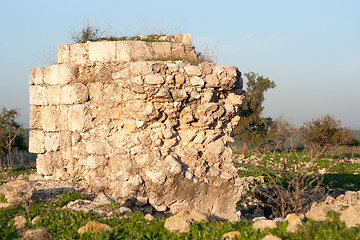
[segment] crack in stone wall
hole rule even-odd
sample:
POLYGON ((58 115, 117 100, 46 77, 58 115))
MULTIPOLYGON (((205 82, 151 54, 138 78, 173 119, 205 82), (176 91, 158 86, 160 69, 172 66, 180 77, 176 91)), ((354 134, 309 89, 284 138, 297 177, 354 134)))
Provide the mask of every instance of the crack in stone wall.
POLYGON ((59 46, 59 63, 43 68, 32 69, 29 75, 30 93, 30 134, 29 151, 37 154, 37 173, 56 179, 85 179, 93 191, 106 193, 118 201, 146 202, 158 211, 168 211, 176 212, 189 208, 197 210, 217 218, 236 220, 235 205, 242 193, 236 170, 233 166, 231 149, 226 145, 233 139, 229 136, 239 120, 238 111, 242 103, 243 95, 241 74, 236 67, 225 66, 204 62, 195 65, 186 60, 172 61, 159 61, 154 59, 182 58, 189 60, 197 59, 191 41, 191 35, 177 35, 168 42, 146 42, 140 41, 92 42, 59 46))

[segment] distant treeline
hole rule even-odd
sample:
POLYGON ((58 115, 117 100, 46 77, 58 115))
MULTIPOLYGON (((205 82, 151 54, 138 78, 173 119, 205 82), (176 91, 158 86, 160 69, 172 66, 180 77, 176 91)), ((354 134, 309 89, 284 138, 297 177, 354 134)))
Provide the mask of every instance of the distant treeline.
POLYGON ((360 141, 360 130, 351 130, 352 134, 360 141))
MULTIPOLYGON (((13 149, 11 152, 11 158, 13 163, 13 167, 29 166, 33 166, 32 167, 36 165, 36 154, 33 153, 29 153, 28 151, 20 151, 17 149, 13 149)), ((24 136, 24 141, 26 145, 27 146, 28 146, 29 140, 29 133, 30 129, 22 129, 20 133, 20 134, 24 136)), ((1 156, 0 154, 0 158, 2 166, 6 168, 7 167, 9 162, 8 160, 9 156, 1 156)))

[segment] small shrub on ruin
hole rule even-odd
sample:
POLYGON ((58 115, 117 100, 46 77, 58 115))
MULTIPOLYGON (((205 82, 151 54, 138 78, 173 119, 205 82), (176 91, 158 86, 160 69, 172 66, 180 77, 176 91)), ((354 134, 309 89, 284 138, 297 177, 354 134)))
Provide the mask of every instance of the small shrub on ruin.
POLYGON ((105 32, 96 27, 92 26, 89 23, 78 32, 74 33, 72 33, 72 38, 75 43, 85 43, 89 41, 96 41, 103 37, 105 32))

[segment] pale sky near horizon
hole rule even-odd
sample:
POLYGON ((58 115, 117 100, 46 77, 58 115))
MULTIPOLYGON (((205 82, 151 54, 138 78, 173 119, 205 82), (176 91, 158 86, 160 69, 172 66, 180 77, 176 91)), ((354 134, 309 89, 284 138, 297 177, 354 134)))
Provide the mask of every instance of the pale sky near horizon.
POLYGON ((166 34, 191 33, 196 49, 202 51, 206 50, 216 55, 218 64, 237 66, 244 73, 252 71, 269 78, 275 82, 277 86, 266 94, 264 115, 275 118, 282 116, 298 126, 304 122, 331 113, 346 126, 356 130, 360 128, 360 0, 314 0, 292 1, 287 0, 187 1, 125 1, 61 0, 57 1, 41 0, 0 0, 0 107, 18 108, 22 115, 18 120, 28 128, 29 114, 28 72, 30 68, 41 67, 56 63, 57 55, 57 45, 72 43, 71 33, 78 31, 89 22, 93 25, 119 36, 131 36, 139 34, 166 33, 166 34))

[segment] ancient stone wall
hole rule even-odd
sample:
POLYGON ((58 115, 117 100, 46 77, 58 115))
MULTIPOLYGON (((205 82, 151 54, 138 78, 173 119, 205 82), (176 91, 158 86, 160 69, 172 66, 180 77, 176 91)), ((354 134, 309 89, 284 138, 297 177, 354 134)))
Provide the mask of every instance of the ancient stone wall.
POLYGON ((131 41, 108 41, 63 45, 58 48, 58 64, 31 70, 29 75, 30 93, 30 134, 29 151, 37 154, 37 172, 50 178, 75 180, 84 178, 88 183, 90 188, 97 192, 103 192, 120 202, 131 201, 139 205, 150 205, 157 211, 178 211, 191 208, 215 217, 236 220, 235 203, 240 199, 241 191, 235 169, 232 164, 232 153, 227 143, 233 139, 229 136, 239 119, 237 112, 242 103, 242 83, 241 74, 236 67, 217 65, 207 62, 191 64, 197 58, 191 42, 191 35, 166 36, 162 42, 131 41))

